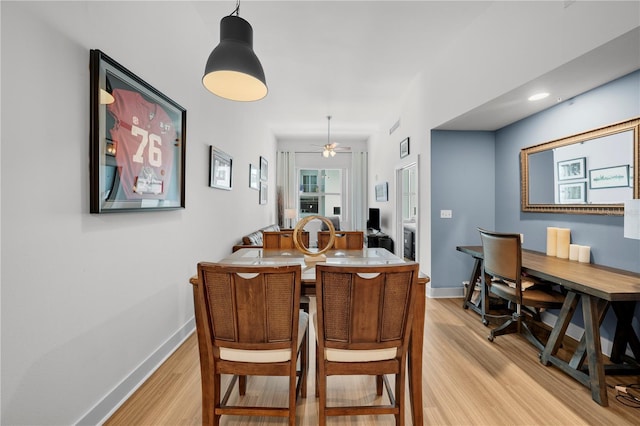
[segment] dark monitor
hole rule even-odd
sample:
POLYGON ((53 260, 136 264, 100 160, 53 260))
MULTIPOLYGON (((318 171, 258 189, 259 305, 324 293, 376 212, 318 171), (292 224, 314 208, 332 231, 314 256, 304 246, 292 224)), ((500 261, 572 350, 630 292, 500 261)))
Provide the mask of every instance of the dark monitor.
POLYGON ((367 229, 381 230, 380 221, 380 209, 378 208, 369 208, 369 211, 367 223, 367 229))

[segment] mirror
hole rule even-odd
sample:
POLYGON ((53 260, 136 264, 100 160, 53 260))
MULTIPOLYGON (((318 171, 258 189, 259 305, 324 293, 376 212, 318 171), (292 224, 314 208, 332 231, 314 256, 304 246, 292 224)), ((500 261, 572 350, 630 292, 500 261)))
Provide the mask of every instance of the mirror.
POLYGON ((522 149, 520 154, 521 166, 521 208, 523 212, 546 212, 578 214, 624 215, 623 201, 640 197, 640 179, 638 171, 640 159, 640 117, 630 120, 522 149))

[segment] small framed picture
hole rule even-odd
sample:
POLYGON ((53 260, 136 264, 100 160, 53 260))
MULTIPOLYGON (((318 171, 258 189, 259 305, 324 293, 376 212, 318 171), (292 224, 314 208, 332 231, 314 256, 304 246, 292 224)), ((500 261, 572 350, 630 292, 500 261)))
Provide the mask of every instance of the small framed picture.
POLYGON ((388 201, 388 182, 384 182, 376 185, 375 188, 376 201, 388 201))
POLYGON ((256 190, 259 190, 259 171, 257 167, 252 164, 249 164, 249 187, 256 190))
POLYGON ((266 158, 261 156, 260 159, 260 180, 263 181, 267 181, 268 179, 268 162, 266 158))
POLYGON ((260 182, 259 204, 267 204, 267 200, 268 186, 266 182, 260 182))
POLYGON ((589 170, 589 179, 590 189, 596 189, 620 187, 630 187, 630 167, 627 165, 622 165, 620 166, 589 170))
POLYGON ((586 177, 586 172, 585 168, 586 162, 586 158, 582 157, 569 160, 561 161, 557 162, 558 168, 558 180, 582 179, 586 177))
POLYGON ((209 186, 215 188, 227 190, 232 190, 232 158, 231 156, 212 146, 210 146, 210 167, 209 186))
POLYGON ((407 136, 407 138, 403 140, 400 144, 400 158, 403 158, 409 155, 410 151, 410 149, 409 144, 410 140, 407 136))
POLYGON ((559 197, 559 204, 584 204, 586 201, 586 182, 578 182, 576 183, 564 183, 558 185, 559 197))

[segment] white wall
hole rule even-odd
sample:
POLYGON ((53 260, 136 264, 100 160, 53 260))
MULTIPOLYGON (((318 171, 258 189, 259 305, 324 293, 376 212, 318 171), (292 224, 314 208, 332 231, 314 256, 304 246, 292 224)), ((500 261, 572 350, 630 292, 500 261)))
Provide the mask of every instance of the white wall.
POLYGON ((140 366, 148 368, 144 361, 167 341, 175 345, 193 326, 192 292, 188 281, 200 260, 216 260, 227 254, 243 234, 275 221, 275 168, 269 173, 270 204, 258 205, 258 193, 248 187, 248 163, 258 164, 260 154, 275 166, 275 141, 261 118, 261 104, 232 104, 204 91, 200 81, 205 61, 212 47, 209 33, 196 25, 180 27, 185 37, 175 38, 169 32, 140 30, 136 17, 145 16, 153 22, 200 22, 187 3, 112 2, 16 3, 2 1, 2 373, 2 424, 73 424, 140 366), (89 211, 89 49, 99 48, 187 109, 186 209, 177 211, 91 215, 89 211), (208 147, 211 143, 234 157, 233 191, 208 188, 208 147), (163 61, 185 63, 181 76, 163 73, 163 61), (185 39, 191 40, 189 47, 178 44, 185 39))

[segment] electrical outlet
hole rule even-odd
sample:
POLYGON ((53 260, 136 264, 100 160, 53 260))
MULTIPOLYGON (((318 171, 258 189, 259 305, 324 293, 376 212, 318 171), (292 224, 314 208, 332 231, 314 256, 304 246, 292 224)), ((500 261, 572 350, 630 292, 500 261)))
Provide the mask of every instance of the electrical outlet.
POLYGON ((440 218, 452 218, 452 210, 441 210, 440 213, 440 218))

